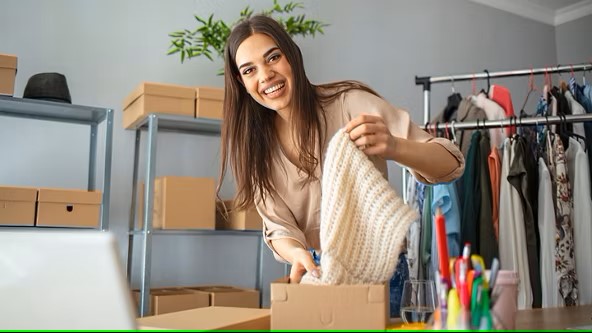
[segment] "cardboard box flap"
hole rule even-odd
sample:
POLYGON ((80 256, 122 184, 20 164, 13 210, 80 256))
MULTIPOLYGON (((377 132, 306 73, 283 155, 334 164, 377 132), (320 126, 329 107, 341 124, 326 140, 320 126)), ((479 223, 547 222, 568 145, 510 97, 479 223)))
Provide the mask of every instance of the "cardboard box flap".
POLYGON ((195 92, 196 90, 196 98, 201 99, 201 98, 205 99, 222 100, 224 99, 224 89, 222 88, 210 87, 203 86, 201 87, 196 87, 195 92))
POLYGON ((185 99, 195 99, 196 92, 194 88, 180 85, 164 83, 148 82, 142 82, 124 99, 123 106, 124 110, 143 94, 150 95, 162 96, 185 99))
POLYGON ((57 189, 43 188, 39 190, 38 201, 41 202, 62 203, 73 204, 101 204, 102 194, 100 191, 70 190, 72 189, 57 189))
POLYGON ((289 299, 288 298, 287 284, 276 283, 272 283, 271 286, 271 301, 274 302, 285 302, 289 299))
POLYGON ((144 317, 137 320, 138 324, 141 329, 161 329, 184 330, 219 330, 223 329, 242 330, 269 330, 270 326, 270 309, 265 309, 222 307, 212 306, 154 316, 144 317))
POLYGON ((14 201, 31 202, 35 202, 37 199, 37 188, 13 187, 8 187, 0 186, 0 201, 14 201))
POLYGON ((12 68, 16 69, 17 67, 17 56, 9 54, 0 54, 0 68, 12 68))

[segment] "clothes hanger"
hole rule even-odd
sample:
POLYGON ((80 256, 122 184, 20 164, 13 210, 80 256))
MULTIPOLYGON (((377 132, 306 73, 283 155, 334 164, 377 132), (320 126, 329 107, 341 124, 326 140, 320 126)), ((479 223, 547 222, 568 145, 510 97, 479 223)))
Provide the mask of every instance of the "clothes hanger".
POLYGON ((457 144, 456 130, 455 127, 455 123, 454 119, 451 123, 451 127, 452 133, 451 131, 452 137, 452 142, 455 144, 457 144))
POLYGON ((520 110, 521 110, 521 114, 522 112, 526 112, 524 110, 528 101, 529 97, 532 92, 537 90, 537 89, 534 83, 534 76, 533 69, 531 66, 531 72, 529 78, 529 89, 523 104, 520 110))
POLYGON ((584 143, 584 147, 585 151, 586 149, 587 138, 581 135, 574 132, 568 131, 567 123, 568 123, 565 113, 558 116, 561 118, 561 131, 560 133, 564 135, 564 137, 568 138, 571 137, 577 139, 575 140, 580 140, 584 143))
POLYGON ((488 70, 486 68, 484 71, 487 75, 487 90, 481 89, 481 92, 485 94, 488 99, 491 85, 490 87, 490 74, 488 70))

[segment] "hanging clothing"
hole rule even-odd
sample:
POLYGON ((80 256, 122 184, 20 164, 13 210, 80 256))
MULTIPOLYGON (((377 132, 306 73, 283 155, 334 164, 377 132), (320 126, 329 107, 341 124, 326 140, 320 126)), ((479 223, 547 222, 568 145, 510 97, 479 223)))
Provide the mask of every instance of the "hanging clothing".
MULTIPOLYGON (((458 118, 457 118, 459 122, 465 122, 478 120, 482 120, 487 118, 484 110, 478 107, 472 102, 470 98, 464 98, 461 102, 459 106, 458 113, 458 118)), ((456 135, 457 138, 459 138, 459 146, 465 158, 471 145, 471 140, 473 133, 478 130, 460 130, 456 135)))
POLYGON ((423 192, 423 185, 416 181, 416 178, 411 174, 409 174, 407 190, 408 205, 417 212, 420 217, 412 223, 408 231, 407 238, 407 255, 409 278, 414 280, 418 279, 419 250, 421 225, 420 192, 423 192), (421 187, 421 190, 418 188, 421 187))
MULTIPOLYGON (((564 91, 564 95, 568 103, 570 108, 573 115, 580 115, 587 114, 583 106, 577 102, 569 90, 564 91)), ((586 138, 586 134, 584 126, 584 123, 573 123, 573 132, 578 135, 582 137, 586 138)), ((586 146, 586 142, 575 141, 584 147, 586 146)))
POLYGON ((420 251, 420 262, 418 276, 421 280, 433 279, 433 272, 431 269, 431 253, 432 223, 432 216, 431 207, 433 199, 432 198, 432 186, 426 186, 424 190, 423 205, 421 220, 420 251))
POLYGON ((480 213, 481 193, 479 185, 480 183, 480 147, 481 131, 473 131, 470 145, 465 162, 466 165, 464 173, 461 179, 463 186, 462 192, 464 196, 461 214, 461 243, 470 242, 472 249, 478 249, 479 245, 479 221, 480 213))
POLYGON ((572 217, 573 221, 575 249, 576 272, 579 281, 578 296, 580 305, 592 304, 592 222, 592 201, 590 200, 589 173, 589 166, 586 154, 582 148, 575 139, 570 138, 571 143, 565 154, 567 162, 569 181, 570 185, 573 190, 573 213, 572 217))
MULTIPOLYGON (((473 103, 478 107, 484 110, 487 120, 500 120, 505 118, 506 116, 504 109, 498 104, 494 101, 488 98, 484 93, 481 93, 472 99, 473 103)), ((488 129, 490 138, 491 148, 495 148, 499 149, 502 147, 504 139, 507 137, 505 129, 501 128, 492 128, 488 129)))
POLYGON ((504 142, 504 148, 502 160, 500 192, 499 248, 501 267, 508 270, 513 270, 517 272, 520 278, 518 289, 518 309, 527 309, 532 307, 533 297, 530 279, 527 250, 525 239, 525 233, 523 211, 520 198, 518 192, 510 184, 507 179, 509 174, 512 158, 512 144, 511 139, 507 138, 504 142))
MULTIPOLYGON (((449 258, 461 256, 460 229, 460 212, 458 204, 458 198, 456 192, 456 187, 454 183, 447 183, 432 186, 433 193, 431 212, 432 210, 432 220, 435 220, 436 209, 440 208, 445 220, 445 224, 448 254, 449 258)), ((437 272, 439 268, 439 261, 438 250, 436 242, 436 232, 432 229, 431 252, 432 269, 437 272)))
POLYGON ((477 167, 479 168, 479 180, 478 187, 481 193, 480 198, 478 229, 478 242, 476 246, 477 253, 481 255, 488 266, 494 259, 499 257, 498 247, 498 243, 494 233, 492 217, 492 195, 490 175, 488 164, 488 160, 489 152, 492 150, 489 138, 489 132, 483 132, 479 142, 480 147, 478 157, 477 167))
MULTIPOLYGON (((507 87, 495 84, 497 85, 491 85, 488 95, 490 99, 494 101, 504 109, 506 117, 509 118, 515 115, 511 95, 509 90, 507 87)), ((513 126, 506 128, 506 136, 509 137, 516 133, 516 128, 513 126)))
POLYGON ((554 196, 556 219, 555 269, 559 277, 558 285, 559 291, 566 306, 574 306, 578 304, 578 283, 577 274, 575 268, 575 254, 573 236, 573 227, 571 219, 572 209, 572 202, 563 145, 562 141, 558 137, 551 140, 551 136, 547 136, 547 142, 548 146, 547 151, 547 157, 549 169, 553 181, 554 189, 554 196))
POLYGON ((537 206, 536 197, 538 182, 537 168, 533 165, 535 161, 531 160, 531 156, 527 154, 527 144, 524 138, 515 135, 512 145, 512 155, 510 169, 507 179, 516 191, 519 196, 521 203, 525 234, 525 240, 527 250, 529 274, 533 297, 532 307, 537 308, 541 308, 541 283, 539 261, 539 242, 538 229, 535 210, 537 206))
POLYGON ((541 263, 540 268, 542 299, 542 307, 545 308, 563 306, 563 301, 558 288, 559 277, 555 270, 555 213, 553 196, 551 175, 543 158, 538 158, 539 178, 538 207, 538 219, 539 235, 541 247, 540 256, 541 263))
POLYGON ((496 240, 499 240, 499 216, 500 194, 500 184, 501 162, 501 158, 498 149, 492 149, 488 157, 488 164, 489 168, 491 185, 492 201, 492 224, 494 229, 494 233, 496 240))

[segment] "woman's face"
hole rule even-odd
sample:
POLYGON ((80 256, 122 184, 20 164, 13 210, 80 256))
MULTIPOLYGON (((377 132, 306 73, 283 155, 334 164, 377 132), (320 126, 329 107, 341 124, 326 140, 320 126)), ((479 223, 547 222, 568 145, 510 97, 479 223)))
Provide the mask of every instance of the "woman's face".
POLYGON ((270 109, 278 111, 290 111, 292 96, 292 83, 293 79, 291 67, 285 56, 276 44, 273 39, 264 34, 256 33, 244 40, 237 49, 235 61, 239 72, 240 78, 249 94, 260 104, 270 109))

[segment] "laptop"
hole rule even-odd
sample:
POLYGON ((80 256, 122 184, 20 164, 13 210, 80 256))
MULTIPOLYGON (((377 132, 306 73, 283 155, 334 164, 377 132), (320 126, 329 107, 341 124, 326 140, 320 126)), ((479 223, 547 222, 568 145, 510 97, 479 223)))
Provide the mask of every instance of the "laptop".
POLYGON ((114 236, 110 233, 94 230, 18 230, 12 229, 0 231, 0 330, 136 330, 135 313, 131 293, 124 275, 114 236))

